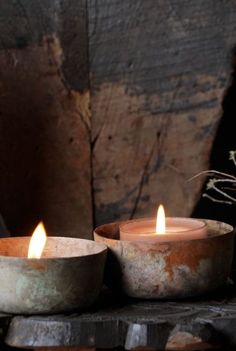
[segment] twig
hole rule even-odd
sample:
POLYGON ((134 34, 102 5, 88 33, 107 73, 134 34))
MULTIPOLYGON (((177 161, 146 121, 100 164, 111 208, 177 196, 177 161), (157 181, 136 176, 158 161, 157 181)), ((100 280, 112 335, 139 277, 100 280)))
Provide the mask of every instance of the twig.
POLYGON ((222 189, 232 191, 236 191, 236 188, 228 187, 222 187, 222 189))
POLYGON ((227 183, 232 183, 236 185, 236 180, 230 179, 223 178, 225 179, 210 179, 208 183, 210 185, 212 184, 213 185, 217 183, 225 183, 229 182, 227 183))
POLYGON ((209 199, 214 202, 228 204, 232 205, 233 203, 233 202, 225 200, 220 200, 209 195, 205 193, 202 195, 202 196, 209 199))
MULTIPOLYGON (((215 191, 216 193, 220 195, 220 197, 226 198, 226 200, 222 199, 219 199, 206 193, 203 194, 203 197, 205 197, 211 200, 211 201, 221 203, 228 204, 233 205, 231 204, 236 204, 236 197, 229 195, 231 194, 230 192, 236 191, 236 176, 223 172, 222 172, 215 170, 206 170, 197 174, 189 179, 188 181, 190 181, 202 175, 208 176, 211 175, 215 176, 217 178, 210 178, 206 186, 206 189, 215 191), (227 193, 229 192, 230 194, 227 193)), ((236 165, 236 150, 231 150, 229 153, 229 158, 233 163, 235 167, 236 165)))
POLYGON ((200 172, 187 180, 187 181, 191 181, 196 178, 202 175, 216 175, 226 177, 232 179, 236 181, 236 177, 226 173, 214 170, 207 170, 200 172))
POLYGON ((232 201, 234 203, 236 203, 236 198, 233 197, 229 195, 225 192, 221 190, 218 188, 213 184, 211 188, 212 189, 213 189, 220 194, 225 197, 232 201))
POLYGON ((233 162, 236 167, 236 160, 235 155, 236 157, 236 151, 234 150, 235 151, 230 151, 229 155, 230 153, 229 160, 233 161, 233 162))

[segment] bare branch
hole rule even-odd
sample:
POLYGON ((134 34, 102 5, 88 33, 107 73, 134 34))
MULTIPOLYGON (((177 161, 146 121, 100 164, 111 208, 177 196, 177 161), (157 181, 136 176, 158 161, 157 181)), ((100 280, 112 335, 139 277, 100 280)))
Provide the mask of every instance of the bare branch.
POLYGON ((214 202, 227 204, 232 205, 233 203, 233 202, 225 200, 220 200, 209 195, 205 193, 202 195, 202 196, 209 199, 214 202))
POLYGON ((212 189, 213 189, 224 197, 228 198, 230 200, 234 203, 236 203, 236 198, 233 197, 229 195, 225 192, 221 190, 215 186, 213 184, 212 189))
POLYGON ((207 170, 200 172, 187 180, 187 181, 191 181, 196 178, 202 175, 213 175, 220 176, 232 179, 236 181, 236 177, 226 173, 214 170, 207 170))
POLYGON ((236 151, 234 150, 229 152, 230 156, 229 155, 229 160, 233 161, 233 162, 236 167, 236 151))
POLYGON ((226 187, 222 187, 222 189, 230 191, 236 191, 236 188, 230 187, 228 187, 224 186, 226 187))
MULTIPOLYGON (((213 196, 208 194, 209 193, 204 193, 202 196, 207 198, 214 202, 222 203, 231 205, 236 203, 236 197, 231 195, 235 195, 236 187, 236 176, 223 172, 215 170, 204 170, 187 180, 190 181, 202 175, 207 176, 213 176, 216 178, 209 178, 206 187, 207 190, 213 191, 213 196), (214 192, 216 192, 216 197, 214 196, 214 192), (219 199, 218 197, 219 194, 219 199)), ((236 167, 236 150, 231 150, 229 153, 229 158, 233 163, 236 167)))
POLYGON ((235 184, 236 186, 236 180, 228 179, 218 179, 212 178, 214 179, 210 179, 207 185, 207 186, 209 189, 213 187, 215 184, 224 183, 232 183, 233 185, 235 184))

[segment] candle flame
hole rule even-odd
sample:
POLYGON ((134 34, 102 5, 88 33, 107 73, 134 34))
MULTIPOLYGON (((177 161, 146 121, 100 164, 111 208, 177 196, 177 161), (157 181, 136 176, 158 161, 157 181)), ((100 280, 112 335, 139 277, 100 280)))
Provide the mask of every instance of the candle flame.
POLYGON ((40 258, 42 254, 47 239, 46 232, 42 221, 37 226, 32 235, 29 245, 28 254, 28 258, 40 258))
POLYGON ((166 230, 165 217, 165 213, 163 205, 160 205, 158 208, 157 214, 156 225, 156 234, 165 234, 166 230))

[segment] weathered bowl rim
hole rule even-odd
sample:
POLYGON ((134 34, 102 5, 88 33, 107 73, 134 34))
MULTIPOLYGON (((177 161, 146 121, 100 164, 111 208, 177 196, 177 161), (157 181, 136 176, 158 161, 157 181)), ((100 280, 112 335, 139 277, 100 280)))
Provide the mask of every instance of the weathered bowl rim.
MULTIPOLYGON (((199 218, 195 218, 189 217, 190 218, 202 221, 206 223, 206 227, 209 227, 209 225, 219 224, 223 227, 225 228, 225 232, 220 233, 218 232, 217 231, 215 235, 208 236, 205 238, 193 238, 188 240, 170 241, 153 242, 149 241, 145 242, 140 240, 133 241, 127 240, 122 240, 113 238, 106 236, 101 233, 97 232, 108 226, 119 226, 120 224, 124 224, 131 221, 135 221, 137 219, 127 220, 121 220, 103 224, 96 227, 93 232, 95 240, 96 242, 96 236, 106 239, 110 241, 117 242, 128 243, 132 245, 141 244, 156 245, 171 244, 178 245, 178 243, 194 241, 194 242, 199 241, 205 242, 207 238, 208 240, 212 239, 226 235, 234 235, 236 230, 236 228, 232 225, 225 222, 220 221, 211 219, 199 218)), ((138 220, 142 220, 144 219, 151 220, 155 219, 155 217, 145 217, 141 218, 138 218, 138 220)), ((183 219, 188 219, 188 217, 178 217, 183 219)), ((173 217, 173 218, 177 218, 177 217, 173 217)))
MULTIPOLYGON (((94 245, 98 248, 98 251, 91 253, 75 256, 68 256, 62 257, 64 256, 53 257, 55 256, 49 257, 41 257, 40 260, 41 261, 45 262, 50 261, 67 261, 75 259, 85 259, 89 257, 100 255, 106 252, 108 248, 106 244, 90 239, 85 239, 74 237, 52 236, 47 236, 48 240, 55 239, 65 239, 69 240, 73 239, 73 241, 75 240, 79 240, 80 242, 87 243, 94 245)), ((38 260, 39 259, 19 256, 12 256, 4 255, 0 254, 0 260, 6 260, 14 262, 15 261, 37 262, 38 260)), ((17 236, 15 237, 8 237, 0 238, 0 245, 3 240, 6 241, 12 241, 21 239, 24 240, 30 240, 30 236, 17 236)))
POLYGON ((213 220, 203 219, 208 225, 209 237, 190 240, 168 241, 133 241, 119 240, 119 224, 122 222, 115 222, 96 227, 94 233, 95 240, 107 244, 109 248, 109 255, 106 267, 105 282, 112 289, 120 292, 133 298, 167 300, 168 299, 179 299, 202 295, 216 289, 224 284, 229 276, 233 257, 233 241, 235 232, 234 227, 227 223, 213 220))

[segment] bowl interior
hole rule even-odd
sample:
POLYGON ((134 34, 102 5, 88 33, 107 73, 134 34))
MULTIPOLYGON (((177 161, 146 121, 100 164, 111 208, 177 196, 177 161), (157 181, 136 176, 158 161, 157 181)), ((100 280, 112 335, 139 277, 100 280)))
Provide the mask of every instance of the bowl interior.
MULTIPOLYGON (((74 257, 83 256, 94 255, 106 250, 106 246, 103 244, 95 242, 91 240, 67 237, 47 237, 47 241, 45 247, 43 251, 42 258, 74 257)), ((26 258, 27 256, 30 238, 31 237, 13 237, 11 238, 4 238, 0 239, 0 256, 19 257, 26 258)))
MULTIPOLYGON (((130 220, 132 221, 116 222, 102 225, 96 228, 94 232, 98 236, 113 240, 120 240, 120 225, 126 224, 137 220, 130 220)), ((226 223, 212 220, 207 220, 203 219, 204 223, 206 223, 207 233, 207 237, 214 237, 223 235, 231 233, 234 231, 234 228, 230 225, 226 223)))

